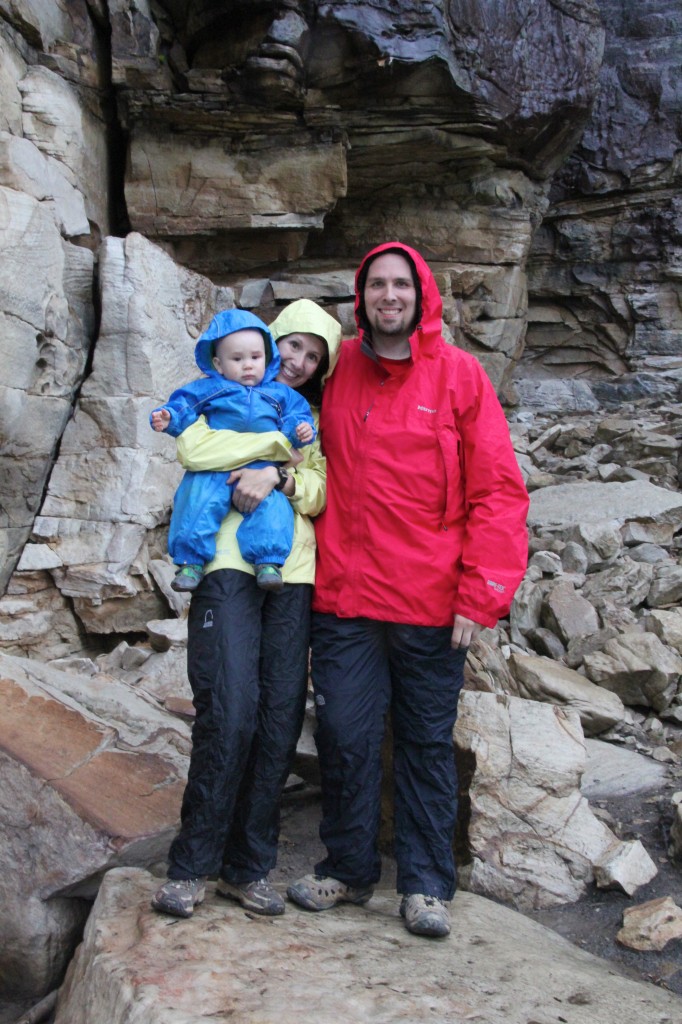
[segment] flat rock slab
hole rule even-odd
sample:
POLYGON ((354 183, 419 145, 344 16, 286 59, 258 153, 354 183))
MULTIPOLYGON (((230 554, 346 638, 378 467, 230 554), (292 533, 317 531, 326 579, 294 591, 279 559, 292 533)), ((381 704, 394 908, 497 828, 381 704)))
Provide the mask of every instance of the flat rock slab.
POLYGON ((657 790, 667 780, 669 772, 667 766, 634 751, 622 748, 600 740, 586 739, 587 764, 581 783, 581 792, 589 800, 623 796, 657 790))
POLYGON ((502 906, 468 893, 458 893, 453 904, 453 932, 447 940, 428 940, 407 934, 399 917, 396 895, 377 894, 366 908, 344 906, 330 913, 312 914, 288 905, 286 914, 276 919, 257 918, 211 893, 190 921, 156 915, 148 905, 158 881, 141 869, 120 868, 107 874, 60 996, 54 1024, 196 1024, 228 1020, 252 1024, 390 1024, 428 1021, 440 1024, 556 1024, 677 1024, 682 1018, 682 1000, 670 992, 617 975, 611 965, 575 947, 555 933, 502 906))
POLYGON ((629 520, 637 520, 679 523, 682 519, 682 494, 642 481, 619 483, 601 483, 589 481, 543 487, 530 493, 529 526, 555 526, 597 522, 608 520, 624 523, 629 520))

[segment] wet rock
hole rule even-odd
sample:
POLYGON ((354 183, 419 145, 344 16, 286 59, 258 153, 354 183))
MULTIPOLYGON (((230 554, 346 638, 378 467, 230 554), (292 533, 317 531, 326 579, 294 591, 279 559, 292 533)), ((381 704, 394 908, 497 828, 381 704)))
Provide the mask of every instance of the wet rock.
POLYGON ((655 565, 653 578, 647 598, 647 606, 654 608, 669 607, 678 603, 682 600, 682 566, 669 562, 655 565))
POLYGON ((599 629, 599 619, 593 604, 575 590, 569 582, 559 582, 548 591, 543 606, 542 618, 543 624, 559 635, 564 644, 568 643, 571 639, 596 633, 599 629))
POLYGON ((572 484, 563 484, 542 488, 531 496, 529 526, 544 526, 569 527, 584 523, 592 523, 612 520, 623 523, 629 520, 640 520, 675 526, 682 524, 682 495, 654 485, 639 482, 604 484, 593 482, 579 482, 572 484))
POLYGON ((181 619, 172 619, 154 620, 147 622, 146 627, 153 650, 160 652, 170 650, 173 646, 186 648, 187 642, 187 618, 181 619))
POLYGON ((626 709, 617 695, 595 685, 583 676, 569 668, 545 658, 512 654, 509 661, 515 685, 514 690, 517 696, 575 709, 579 714, 582 727, 586 735, 593 736, 611 727, 624 718, 626 709))
POLYGON ((3 764, 3 798, 0 802, 2 859, 14 869, 4 874, 2 885, 3 918, 0 963, 4 993, 28 997, 44 994, 58 983, 79 937, 87 911, 86 899, 93 899, 103 873, 113 865, 128 864, 147 866, 163 858, 177 826, 189 750, 189 729, 134 691, 109 677, 72 675, 26 660, 0 655, 0 687, 4 711, 0 728, 0 754, 3 764))
POLYGON ((658 869, 640 841, 623 842, 618 848, 609 850, 601 861, 595 865, 594 873, 596 885, 601 888, 621 890, 631 897, 639 887, 651 881, 656 875, 658 869))
POLYGON ((671 941, 682 938, 682 910, 671 897, 663 897, 626 909, 623 914, 623 926, 616 936, 617 941, 623 945, 636 950, 652 950, 661 951, 671 941))
POLYGON ((566 654, 566 649, 560 639, 551 630, 540 627, 529 629, 526 635, 526 638, 536 652, 560 662, 566 654))
POLYGON ((601 612, 614 609, 633 609, 644 603, 650 590, 654 569, 647 563, 635 562, 626 555, 617 564, 590 575, 582 589, 583 597, 601 612))
POLYGON ((637 752, 618 747, 599 739, 587 739, 586 744, 587 761, 581 784, 581 792, 590 801, 644 792, 653 792, 663 785, 668 776, 668 769, 637 752))
POLYGON ((572 668, 579 668, 587 654, 603 650, 608 641, 619 635, 618 631, 611 626, 607 627, 587 636, 573 638, 569 641, 566 654, 566 664, 572 668))
POLYGON ((587 571, 588 563, 588 558, 587 553, 584 547, 576 541, 568 541, 565 546, 561 554, 562 565, 565 572, 583 574, 587 571))
POLYGON ((614 973, 606 963, 511 910, 470 893, 458 892, 453 903, 452 936, 441 942, 429 942, 407 933, 398 914, 398 899, 380 891, 366 907, 348 907, 320 915, 307 913, 288 903, 285 915, 269 920, 250 918, 238 907, 209 893, 206 901, 188 922, 155 915, 148 903, 158 882, 142 870, 119 868, 107 874, 80 947, 59 996, 54 1024, 87 1024, 96 1019, 113 1024, 199 1024, 227 1011, 236 1019, 257 1018, 267 1024, 307 1024, 320 1018, 320 1003, 343 1006, 343 1022, 389 1024, 399 1018, 450 1020, 481 1017, 491 1024, 522 1024, 545 1017, 549 999, 574 1024, 642 1024, 662 1024, 674 1020, 681 1004, 674 994, 614 973))
POLYGON ((463 691, 454 742, 471 773, 467 805, 463 812, 468 820, 466 842, 470 858, 459 865, 463 887, 528 910, 579 900, 594 879, 595 866, 615 856, 624 845, 593 813, 580 791, 580 778, 585 766, 584 739, 577 712, 514 697, 463 691))
POLYGON ((646 630, 655 633, 666 645, 675 649, 678 653, 682 654, 682 609, 676 608, 668 610, 656 609, 646 614, 643 620, 646 630))
POLYGON ((603 650, 585 655, 583 662, 587 675, 593 682, 617 693, 626 705, 645 705, 662 712, 670 704, 677 691, 682 671, 682 658, 663 644, 654 633, 629 633, 608 641, 603 650))

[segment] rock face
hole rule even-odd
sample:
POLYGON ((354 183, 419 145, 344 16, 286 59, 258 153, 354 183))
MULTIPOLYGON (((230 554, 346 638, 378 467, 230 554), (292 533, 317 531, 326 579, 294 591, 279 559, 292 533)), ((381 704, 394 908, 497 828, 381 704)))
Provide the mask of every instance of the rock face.
POLYGON ((682 20, 679 5, 669 0, 644 0, 640 3, 600 0, 599 7, 608 32, 595 104, 581 141, 554 181, 542 227, 535 237, 528 264, 530 301, 526 352, 518 373, 519 391, 527 403, 587 409, 596 400, 613 402, 656 394, 674 397, 679 390, 682 323, 680 296, 680 118, 682 99, 677 73, 682 20))
POLYGON ((5 996, 26 997, 51 990, 60 980, 103 874, 111 867, 125 863, 153 865, 164 858, 177 824, 189 750, 189 728, 161 711, 150 699, 110 677, 68 674, 32 661, 0 655, 0 692, 4 709, 0 729, 3 792, 0 807, 2 861, 12 869, 3 873, 0 972, 5 996))
MULTIPOLYGON (((0 235, 6 254, 0 289, 5 377, 3 466, 8 497, 0 527, 4 557, 0 587, 5 588, 34 524, 57 450, 96 346, 95 366, 111 342, 110 325, 117 315, 104 277, 99 301, 93 301, 98 271, 113 272, 106 234, 137 231, 193 271, 236 286, 236 300, 272 315, 282 276, 299 298, 306 273, 311 297, 347 305, 343 319, 351 330, 352 268, 370 240, 399 236, 421 248, 439 272, 447 330, 479 356, 499 385, 523 349, 527 307, 525 265, 533 231, 544 211, 550 177, 578 140, 597 87, 604 37, 594 0, 564 6, 544 0, 529 20, 521 0, 505 0, 491 20, 470 4, 381 4, 300 2, 220 5, 77 0, 47 13, 37 0, 4 5, 0 29, 2 113, 0 119, 0 235), (243 275, 263 280, 257 299, 243 275), (329 293, 323 276, 332 268, 338 285, 329 293)), ((198 328, 225 298, 204 282, 202 299, 186 295, 166 339, 172 344, 185 323, 198 328)), ((130 319, 158 296, 150 263, 136 280, 130 319)), ((75 450, 85 440, 95 394, 91 390, 79 424, 68 425, 75 450)), ((136 402, 147 396, 138 363, 126 386, 136 402)), ((72 454, 53 486, 73 485, 72 454)), ((159 309, 150 331, 164 338, 168 323, 159 309)), ((114 460, 109 472, 123 482, 127 471, 114 460)), ((85 628, 98 633, 105 616, 85 628)))
POLYGON ((521 1024, 548 1019, 547 1006, 575 1024, 669 1024, 680 1016, 681 1000, 672 994, 612 973, 606 964, 518 914, 473 894, 461 893, 455 897, 452 935, 444 941, 427 942, 406 932, 397 912, 397 900, 377 894, 365 908, 347 907, 318 916, 288 905, 284 916, 268 921, 249 919, 242 910, 211 894, 191 921, 176 921, 154 914, 148 904, 156 882, 144 871, 120 868, 107 874, 57 1005, 55 1024, 125 1024, 196 1024, 223 1016, 272 1024, 306 1024, 335 1017, 339 1007, 347 1024, 391 1024, 398 1019, 452 1021, 479 1019, 491 1024, 521 1024))

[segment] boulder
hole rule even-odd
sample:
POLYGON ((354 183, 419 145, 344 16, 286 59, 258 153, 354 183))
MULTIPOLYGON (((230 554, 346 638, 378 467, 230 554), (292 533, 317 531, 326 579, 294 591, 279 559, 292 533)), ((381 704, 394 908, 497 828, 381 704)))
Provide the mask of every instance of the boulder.
POLYGON ((663 786, 668 776, 668 768, 639 753, 598 739, 586 739, 587 762, 581 781, 581 791, 588 800, 592 801, 649 792, 654 792, 663 786))
POLYGON ((668 896, 649 901, 623 910, 623 926, 616 936, 616 940, 629 948, 642 951, 650 950, 661 951, 671 941, 682 938, 682 909, 668 896))
POLYGON ((617 522, 622 524, 629 520, 640 520, 651 523, 678 526, 682 523, 682 495, 655 485, 639 481, 623 483, 613 483, 579 482, 542 488, 531 495, 528 525, 533 526, 572 528, 582 523, 597 523, 605 520, 617 522))
MULTIPOLYGON (((584 740, 577 711, 507 696, 465 692, 461 693, 455 739, 458 755, 470 777, 468 797, 459 809, 467 834, 461 838, 468 852, 460 860, 459 874, 463 886, 471 891, 505 901, 522 910, 532 910, 578 900, 594 880, 596 866, 625 848, 623 843, 595 816, 580 791, 580 779, 585 766, 584 740)), ((640 885, 648 879, 642 871, 640 885)))
POLYGON ((170 1024, 202 1024, 223 1016, 272 1024, 311 1024, 339 1015, 332 1007, 342 1007, 343 1024, 392 1024, 399 1019, 444 1021, 483 1020, 488 1024, 521 1024, 548 1019, 549 1005, 573 1024, 666 1024, 679 1017, 682 1000, 668 991, 614 973, 611 966, 514 911, 470 893, 458 892, 453 903, 452 933, 449 939, 432 943, 406 933, 395 896, 379 891, 366 907, 346 907, 332 913, 311 914, 288 903, 286 914, 272 920, 259 919, 208 891, 207 900, 188 922, 155 915, 148 903, 159 881, 140 869, 117 868, 106 875, 83 938, 59 995, 54 1024, 170 1024))
POLYGON ((559 581, 548 590, 543 603, 542 618, 543 624, 556 633, 565 644, 578 637, 587 636, 598 632, 600 623, 598 615, 592 604, 576 590, 569 581, 559 581))
POLYGON ((625 716, 624 704, 616 694, 596 685, 577 672, 548 658, 526 656, 514 653, 508 661, 514 681, 514 692, 518 696, 563 707, 573 708, 578 712, 585 735, 594 736, 621 722, 625 716))
POLYGON ((583 661, 587 676, 595 683, 618 694, 625 705, 651 707, 658 711, 663 711, 670 705, 678 690, 682 669, 682 657, 662 643, 655 634, 631 632, 609 640, 601 651, 586 654, 583 661))
POLYGON ((0 967, 5 996, 26 997, 43 995, 58 983, 78 941, 88 906, 106 869, 121 864, 148 866, 162 860, 177 828, 189 750, 189 727, 163 711, 152 700, 107 676, 78 676, 22 659, 0 655, 0 688, 4 710, 0 727, 0 754, 3 764, 2 861, 13 868, 3 874, 2 890, 3 916, 0 967))

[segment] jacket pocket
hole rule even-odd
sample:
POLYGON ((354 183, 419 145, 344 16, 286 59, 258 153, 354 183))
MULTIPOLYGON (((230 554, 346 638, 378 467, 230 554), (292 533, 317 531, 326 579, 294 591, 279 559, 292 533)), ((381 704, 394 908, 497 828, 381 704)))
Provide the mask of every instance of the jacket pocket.
POLYGON ((464 491, 464 451, 462 438, 453 423, 440 423, 437 428, 437 437, 445 474, 445 501, 443 511, 443 523, 446 527, 461 518, 465 500, 464 491))

